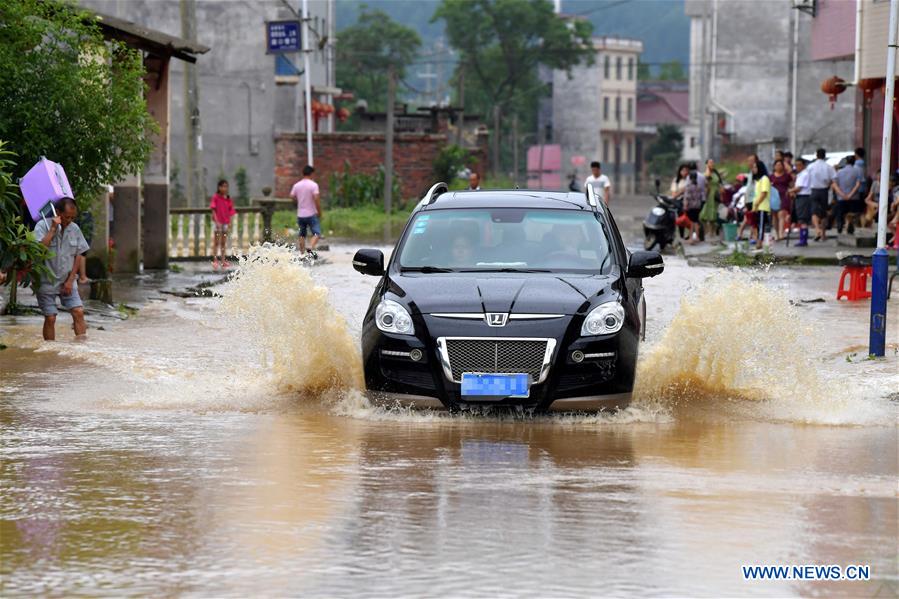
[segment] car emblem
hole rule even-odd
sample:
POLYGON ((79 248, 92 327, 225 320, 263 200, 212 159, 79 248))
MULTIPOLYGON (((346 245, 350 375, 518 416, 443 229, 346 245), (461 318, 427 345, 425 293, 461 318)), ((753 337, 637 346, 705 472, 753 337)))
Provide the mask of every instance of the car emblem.
POLYGON ((488 326, 493 327, 501 327, 505 326, 508 318, 508 313, 487 313, 485 315, 488 326))

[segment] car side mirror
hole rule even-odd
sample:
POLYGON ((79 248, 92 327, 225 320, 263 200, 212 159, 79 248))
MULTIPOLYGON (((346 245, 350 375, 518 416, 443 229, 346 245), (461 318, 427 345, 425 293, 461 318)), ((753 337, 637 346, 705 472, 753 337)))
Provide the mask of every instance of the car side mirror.
POLYGON ((353 267, 356 271, 364 275, 381 276, 384 274, 384 256, 382 251, 374 249, 360 249, 355 254, 352 261, 353 267))
POLYGON ((627 277, 632 278, 642 278, 653 277, 663 272, 664 266, 663 260, 660 253, 653 251, 635 251, 630 257, 627 270, 627 277))

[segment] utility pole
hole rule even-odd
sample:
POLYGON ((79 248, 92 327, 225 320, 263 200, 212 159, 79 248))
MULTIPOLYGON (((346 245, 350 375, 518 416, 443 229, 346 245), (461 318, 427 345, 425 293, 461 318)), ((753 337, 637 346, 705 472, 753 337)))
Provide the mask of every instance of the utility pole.
POLYGON ((311 109, 311 75, 309 59, 309 34, 310 30, 309 25, 310 16, 309 18, 308 0, 302 0, 302 49, 304 61, 305 101, 305 122, 307 149, 307 164, 313 165, 313 147, 312 143, 313 135, 313 125, 311 109))
POLYGON ((456 135, 456 145, 461 146, 463 138, 463 132, 465 113, 465 64, 460 62, 458 90, 459 114, 456 135))
POLYGON ((494 129, 492 143, 493 164, 491 169, 494 175, 498 175, 501 171, 499 152, 500 152, 500 127, 501 109, 499 104, 494 104, 493 111, 493 121, 494 129))
POLYGON ((513 140, 513 183, 517 188, 519 185, 519 148, 518 125, 518 116, 516 112, 513 116, 512 126, 513 128, 512 134, 513 140))
POLYGON ((709 43, 708 42, 708 29, 710 4, 706 3, 703 8, 703 11, 700 23, 700 58, 699 73, 700 77, 699 86, 700 95, 699 102, 699 136, 700 160, 705 159, 708 155, 708 129, 707 124, 708 102, 708 92, 707 87, 708 75, 707 70, 709 65, 708 54, 709 43))
MULTIPOLYGON (((184 70, 183 91, 185 127, 187 134, 185 151, 187 178, 186 186, 188 207, 197 207, 202 204, 205 196, 202 179, 199 167, 202 157, 202 139, 200 127, 200 118, 198 94, 197 67, 196 63, 184 63, 184 70)), ((195 42, 196 38, 196 0, 180 0, 181 34, 183 38, 195 42)))
POLYGON ((801 151, 798 142, 797 124, 798 114, 797 106, 798 102, 798 54, 799 38, 800 12, 794 9, 793 19, 792 46, 792 53, 790 65, 791 88, 790 125, 790 150, 798 157, 801 151))
POLYGON ((395 112, 395 102, 397 79, 395 66, 391 64, 388 68, 388 90, 386 112, 386 129, 385 133, 384 188, 383 192, 385 213, 390 216, 392 208, 393 159, 394 124, 395 112))
POLYGON ((885 351, 889 256, 886 249, 886 230, 890 185, 892 137, 896 62, 897 30, 899 23, 899 0, 891 0, 887 53, 886 89, 883 112, 883 124, 877 243, 877 248, 872 256, 872 287, 869 342, 869 355, 884 357, 885 351))

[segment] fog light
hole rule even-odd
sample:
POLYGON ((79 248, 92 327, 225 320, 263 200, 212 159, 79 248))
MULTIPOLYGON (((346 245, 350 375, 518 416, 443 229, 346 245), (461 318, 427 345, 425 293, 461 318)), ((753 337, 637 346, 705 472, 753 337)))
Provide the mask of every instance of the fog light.
POLYGON ((584 360, 584 356, 585 357, 583 352, 579 350, 576 350, 571 353, 571 359, 576 363, 580 363, 584 360))
POLYGON ((410 351, 409 356, 413 361, 420 361, 423 357, 423 352, 419 349, 414 349, 410 351))

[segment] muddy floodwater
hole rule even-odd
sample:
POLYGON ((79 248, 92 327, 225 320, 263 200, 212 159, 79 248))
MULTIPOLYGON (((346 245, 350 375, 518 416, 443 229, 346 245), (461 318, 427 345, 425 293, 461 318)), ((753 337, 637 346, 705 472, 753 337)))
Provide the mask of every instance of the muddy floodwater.
POLYGON ((836 268, 777 269, 737 273, 688 265, 670 256, 664 275, 646 282, 649 325, 639 364, 637 397, 630 408, 614 415, 454 415, 374 409, 359 394, 358 334, 375 280, 350 269, 351 247, 336 246, 322 265, 304 270, 276 250, 244 265, 238 280, 220 287, 225 298, 182 298, 158 293, 177 281, 150 274, 122 292, 142 308, 127 322, 94 317, 86 344, 70 340, 67 314, 59 318, 59 343, 41 343, 39 318, 0 319, 0 446, 0 595, 301 596, 745 596, 826 595, 895 597, 899 591, 897 556, 897 421, 899 300, 889 302, 889 357, 866 361, 868 303, 835 303, 836 268), (744 580, 742 565, 868 565, 867 581, 744 580))

